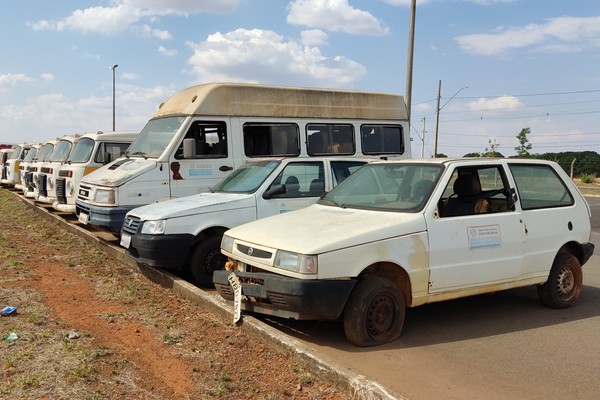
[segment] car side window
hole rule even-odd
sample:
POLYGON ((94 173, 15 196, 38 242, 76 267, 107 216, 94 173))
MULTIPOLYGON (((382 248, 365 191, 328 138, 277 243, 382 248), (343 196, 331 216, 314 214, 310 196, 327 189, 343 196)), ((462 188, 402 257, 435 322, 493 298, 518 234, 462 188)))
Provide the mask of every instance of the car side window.
POLYGON ((500 166, 486 166, 479 167, 457 168, 450 179, 438 204, 439 216, 444 217, 451 217, 502 212, 514 210, 513 205, 509 203, 510 192, 504 169, 500 166))
POLYGON ((574 205, 574 198, 562 180, 551 166, 539 164, 540 165, 511 164, 510 169, 515 180, 520 203, 523 210, 569 206, 574 205))
POLYGON ((279 198, 318 197, 322 194, 322 190, 319 190, 320 186, 319 182, 324 182, 324 169, 323 162, 290 162, 281 172, 269 187, 269 189, 275 185, 285 184, 285 193, 275 196, 279 198))

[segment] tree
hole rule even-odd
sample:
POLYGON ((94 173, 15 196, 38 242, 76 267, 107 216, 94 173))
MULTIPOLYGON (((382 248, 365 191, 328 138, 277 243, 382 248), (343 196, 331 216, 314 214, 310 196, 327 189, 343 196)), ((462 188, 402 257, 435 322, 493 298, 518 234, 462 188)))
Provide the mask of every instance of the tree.
POLYGON ((489 142, 489 147, 486 148, 484 153, 482 153, 481 157, 500 158, 504 158, 504 156, 500 153, 497 150, 500 145, 497 143, 495 139, 494 140, 490 139, 489 142))
POLYGON ((530 128, 523 128, 517 136, 516 136, 519 142, 519 146, 515 147, 514 150, 517 151, 517 157, 526 158, 531 156, 529 152, 532 148, 532 144, 529 143, 528 136, 531 132, 530 133, 530 128))
POLYGON ((472 153, 468 153, 463 156, 464 157, 482 157, 482 154, 478 152, 470 152, 472 153))

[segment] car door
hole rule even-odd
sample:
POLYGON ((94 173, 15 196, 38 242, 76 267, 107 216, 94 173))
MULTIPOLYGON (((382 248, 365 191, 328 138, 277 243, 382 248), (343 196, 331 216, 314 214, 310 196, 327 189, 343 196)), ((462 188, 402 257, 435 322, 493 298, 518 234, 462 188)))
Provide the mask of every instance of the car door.
POLYGON ((523 250, 525 231, 520 212, 515 209, 507 195, 510 191, 504 167, 500 164, 494 165, 469 166, 468 171, 458 168, 448 171, 446 182, 442 182, 445 188, 443 195, 437 194, 439 198, 438 204, 430 204, 426 217, 430 248, 429 273, 429 293, 434 294, 506 282, 519 278, 522 272, 523 250), (453 193, 452 185, 459 175, 467 171, 477 176, 482 190, 480 197, 491 196, 487 201, 494 204, 494 208, 481 213, 473 211, 470 215, 446 216, 441 212, 444 203, 448 201, 447 196, 453 193), (504 189, 506 193, 497 193, 504 189))

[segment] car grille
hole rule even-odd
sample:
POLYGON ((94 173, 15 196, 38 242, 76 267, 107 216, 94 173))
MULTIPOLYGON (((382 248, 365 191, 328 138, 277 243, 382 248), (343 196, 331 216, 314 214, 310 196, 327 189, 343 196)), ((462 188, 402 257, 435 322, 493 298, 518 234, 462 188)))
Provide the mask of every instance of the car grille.
POLYGON ((141 221, 139 217, 131 216, 127 216, 124 221, 122 229, 123 231, 124 232, 131 235, 135 235, 137 232, 141 221))

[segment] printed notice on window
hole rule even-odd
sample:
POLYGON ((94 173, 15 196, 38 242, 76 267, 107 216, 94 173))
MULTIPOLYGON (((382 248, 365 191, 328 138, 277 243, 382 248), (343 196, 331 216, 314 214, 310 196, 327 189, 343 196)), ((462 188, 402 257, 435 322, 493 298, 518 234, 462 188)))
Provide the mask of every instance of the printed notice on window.
POLYGON ((492 248, 501 246, 501 240, 500 229, 499 225, 488 225, 484 226, 467 227, 468 241, 469 245, 469 249, 492 248))

